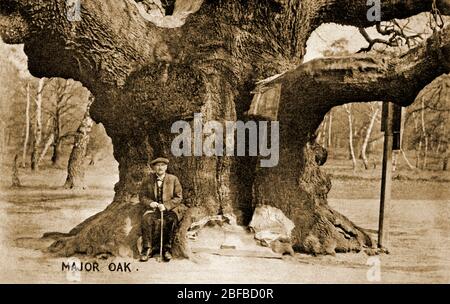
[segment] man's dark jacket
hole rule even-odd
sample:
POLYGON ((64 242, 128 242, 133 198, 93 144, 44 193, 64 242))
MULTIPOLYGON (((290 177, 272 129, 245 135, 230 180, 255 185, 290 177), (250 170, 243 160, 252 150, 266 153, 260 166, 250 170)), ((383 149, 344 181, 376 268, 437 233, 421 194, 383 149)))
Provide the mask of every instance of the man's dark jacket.
MULTIPOLYGON (((182 202, 182 187, 177 177, 173 175, 166 173, 163 182, 163 192, 162 199, 163 203, 167 210, 175 212, 179 221, 182 217, 187 208, 182 202)), ((157 177, 154 173, 147 177, 143 180, 139 196, 140 202, 145 206, 146 210, 156 210, 156 208, 151 208, 150 203, 154 201, 157 202, 157 177)))

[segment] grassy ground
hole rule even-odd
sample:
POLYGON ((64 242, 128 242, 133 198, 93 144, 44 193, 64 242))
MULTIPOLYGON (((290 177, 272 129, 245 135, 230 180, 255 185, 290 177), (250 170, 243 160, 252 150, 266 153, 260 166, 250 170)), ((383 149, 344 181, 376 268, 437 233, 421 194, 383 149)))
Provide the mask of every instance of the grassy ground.
MULTIPOLYGON (((77 280, 83 283, 111 282, 116 283, 213 283, 259 283, 317 283, 322 282, 351 283, 371 283, 370 276, 373 264, 380 263, 381 271, 381 283, 401 282, 406 283, 419 283, 450 282, 450 243, 449 206, 450 202, 448 174, 435 171, 419 172, 401 170, 401 174, 408 178, 394 179, 389 254, 370 258, 365 253, 316 257, 300 254, 282 259, 271 259, 240 257, 227 257, 201 253, 193 261, 183 260, 160 264, 153 260, 143 264, 136 261, 123 259, 97 260, 101 273, 83 272, 77 280), (132 273, 110 272, 107 265, 112 262, 131 262, 132 273)), ((0 282, 73 282, 73 278, 61 270, 61 263, 67 259, 51 257, 43 251, 49 244, 38 239, 44 232, 53 231, 66 232, 91 215, 104 209, 112 201, 114 184, 118 179, 117 164, 104 160, 87 171, 89 190, 76 192, 61 189, 65 176, 64 170, 47 167, 35 174, 21 170, 21 181, 24 187, 17 189, 8 189, 10 175, 7 167, 0 182, 3 187, 0 198, 0 253, 2 257, 0 282)), ((361 226, 372 229, 377 229, 378 213, 379 169, 353 172, 348 161, 330 160, 324 168, 332 177, 333 187, 329 195, 329 204, 361 226)), ((227 234, 212 228, 203 230, 198 240, 216 247, 227 234)), ((82 261, 94 261, 79 256, 82 261)))
MULTIPOLYGON (((367 170, 357 166, 356 171, 352 169, 351 161, 340 159, 330 159, 322 169, 331 177, 333 186, 329 194, 329 198, 364 199, 372 199, 379 198, 381 183, 381 163, 374 168, 367 170)), ((450 171, 434 170, 425 170, 409 169, 402 163, 398 171, 393 172, 392 195, 392 199, 409 199, 413 200, 417 199, 426 200, 450 200, 450 171)))

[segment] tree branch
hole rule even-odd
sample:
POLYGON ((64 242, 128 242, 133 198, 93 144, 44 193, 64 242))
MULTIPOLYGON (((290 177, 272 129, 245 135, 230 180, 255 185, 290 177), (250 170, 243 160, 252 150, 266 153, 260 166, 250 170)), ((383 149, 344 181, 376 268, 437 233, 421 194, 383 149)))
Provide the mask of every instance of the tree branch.
POLYGON ((390 101, 405 106, 411 104, 422 89, 437 77, 450 71, 450 25, 441 31, 436 33, 422 44, 397 58, 375 53, 360 54, 344 57, 333 57, 318 59, 303 64, 293 71, 288 72, 269 82, 261 84, 259 90, 264 90, 279 83, 282 83, 282 93, 280 107, 289 107, 293 113, 304 110, 305 106, 322 108, 325 114, 331 107, 347 103, 357 102, 390 101))
POLYGON ((36 77, 53 77, 72 78, 80 81, 88 87, 95 86, 121 86, 131 72, 141 65, 155 61, 155 49, 158 45, 165 44, 163 37, 163 31, 140 17, 135 6, 129 0, 113 1, 82 1, 81 12, 81 21, 69 21, 67 17, 66 0, 35 1, 31 0, 4 0, 10 5, 2 4, 0 8, 0 36, 8 42, 25 43, 25 51, 29 59, 29 70, 36 77), (16 34, 11 38, 9 33, 17 32, 17 24, 26 24, 27 31, 21 31, 21 38, 16 34), (150 49, 148 45, 155 46, 150 49))
MULTIPOLYGON (((377 22, 367 20, 367 13, 371 6, 367 5, 367 0, 325 0, 321 2, 322 6, 320 12, 320 23, 334 22, 345 25, 351 25, 359 27, 368 27, 373 25, 377 22)), ((433 0, 382 0, 381 3, 381 20, 377 21, 387 21, 395 18, 402 19, 427 11, 431 11, 432 9, 433 0)), ((441 13, 445 15, 450 15, 450 0, 437 0, 437 6, 441 13)))
POLYGON ((375 44, 382 44, 393 47, 398 46, 397 40, 393 39, 385 40, 386 39, 376 38, 374 39, 370 37, 365 28, 359 28, 359 31, 364 38, 369 44, 366 48, 362 48, 358 53, 363 52, 367 52, 371 50, 375 44))
MULTIPOLYGON (((161 28, 143 18, 139 12, 134 0, 101 1, 95 0, 81 2, 81 21, 69 21, 67 15, 66 0, 48 0, 44 1, 24 0, 2 0, 0 7, 0 35, 9 42, 24 42, 29 61, 30 72, 37 77, 53 77, 72 78, 80 81, 89 89, 102 92, 109 87, 122 87, 132 72, 156 62, 179 60, 182 54, 195 58, 206 58, 205 49, 206 42, 219 48, 228 47, 233 55, 248 56, 245 61, 257 65, 259 69, 268 69, 269 65, 291 66, 298 63, 303 56, 307 38, 314 28, 325 22, 332 22, 354 25, 361 27, 372 25, 367 19, 367 9, 366 0, 271 0, 265 7, 258 3, 246 4, 244 0, 224 1, 205 1, 197 12, 189 17, 185 25, 178 29, 161 28)), ((404 18, 421 12, 431 10, 433 0, 386 0, 382 2, 382 19, 404 18)), ((449 0, 437 0, 441 13, 450 15, 449 0)), ((206 50, 211 53, 210 47, 206 50)))

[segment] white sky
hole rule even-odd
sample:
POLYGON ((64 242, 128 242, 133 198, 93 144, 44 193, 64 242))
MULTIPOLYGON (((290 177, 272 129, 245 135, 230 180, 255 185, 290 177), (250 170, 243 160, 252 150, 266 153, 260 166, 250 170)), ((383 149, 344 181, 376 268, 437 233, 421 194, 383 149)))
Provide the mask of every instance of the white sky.
MULTIPOLYGON (((303 61, 309 61, 315 58, 324 57, 321 53, 324 50, 330 47, 333 42, 342 38, 346 38, 349 42, 348 51, 352 53, 356 52, 362 48, 367 46, 368 44, 359 32, 357 27, 350 26, 346 26, 331 23, 327 24, 324 24, 314 31, 307 42, 307 52, 303 61)), ((427 26, 428 18, 427 14, 420 14, 420 15, 410 18, 409 26, 413 32, 424 32, 427 26)), ((383 37, 377 33, 374 27, 366 30, 372 38, 383 37)))
POLYGON ((363 38, 356 27, 349 26, 345 26, 334 24, 322 24, 317 30, 313 32, 309 39, 307 43, 307 52, 304 59, 305 62, 319 57, 323 57, 321 52, 325 50, 330 47, 333 42, 337 40, 342 38, 346 38, 349 42, 349 52, 353 53, 357 51, 363 47, 368 45, 363 38))

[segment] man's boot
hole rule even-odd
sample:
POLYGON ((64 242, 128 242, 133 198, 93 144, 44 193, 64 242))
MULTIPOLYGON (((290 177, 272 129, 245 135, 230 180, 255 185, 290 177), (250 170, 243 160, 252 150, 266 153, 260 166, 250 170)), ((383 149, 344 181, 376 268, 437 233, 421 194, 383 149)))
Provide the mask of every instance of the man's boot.
POLYGON ((171 246, 168 244, 164 246, 163 254, 163 258, 165 262, 169 262, 172 258, 171 251, 171 246))
POLYGON ((152 252, 150 248, 143 248, 142 252, 141 253, 139 261, 143 262, 147 262, 152 255, 152 252))
POLYGON ((169 250, 166 250, 164 253, 164 261, 169 262, 172 258, 172 256, 169 250))

